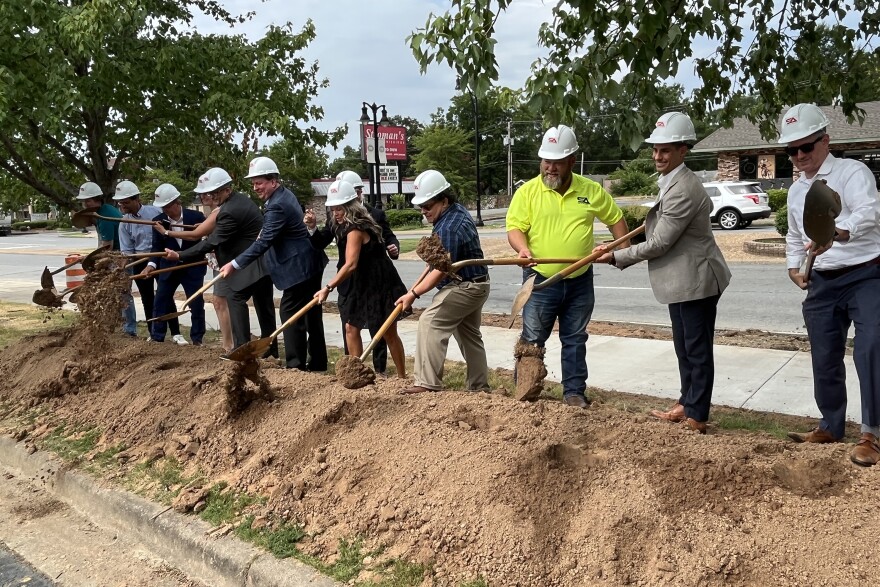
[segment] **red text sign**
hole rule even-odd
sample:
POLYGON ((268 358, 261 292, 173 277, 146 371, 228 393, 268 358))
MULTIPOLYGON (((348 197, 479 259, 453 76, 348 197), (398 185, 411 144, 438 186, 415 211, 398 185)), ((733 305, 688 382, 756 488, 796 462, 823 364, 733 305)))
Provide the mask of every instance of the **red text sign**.
MULTIPOLYGON (((406 144, 406 128, 401 126, 378 126, 378 138, 384 138, 385 142, 385 151, 388 160, 405 160, 407 155, 406 144)), ((363 125, 363 144, 374 141, 374 130, 372 124, 363 125)))

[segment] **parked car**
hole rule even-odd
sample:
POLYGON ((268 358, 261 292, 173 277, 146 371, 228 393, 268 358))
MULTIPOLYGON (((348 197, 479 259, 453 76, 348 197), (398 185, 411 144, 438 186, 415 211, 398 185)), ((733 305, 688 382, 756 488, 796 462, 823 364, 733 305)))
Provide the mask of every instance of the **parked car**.
POLYGON ((8 236, 11 232, 12 217, 0 214, 0 236, 8 236))
POLYGON ((771 210, 768 204, 769 196, 757 182, 737 181, 733 182, 708 182, 703 185, 714 204, 710 215, 711 221, 718 224, 723 230, 730 230, 748 227, 753 220, 771 217, 771 210))

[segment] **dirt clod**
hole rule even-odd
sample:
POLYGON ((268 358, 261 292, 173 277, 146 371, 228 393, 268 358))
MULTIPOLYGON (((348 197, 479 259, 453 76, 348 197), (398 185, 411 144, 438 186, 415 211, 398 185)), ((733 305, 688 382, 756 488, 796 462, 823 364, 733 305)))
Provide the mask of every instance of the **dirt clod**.
POLYGON ((543 390, 543 383, 548 373, 543 360, 545 355, 545 348, 519 339, 514 348, 514 356, 516 360, 516 389, 515 398, 519 401, 536 401, 543 390))
POLYGON ((451 257, 449 253, 442 244, 441 240, 435 233, 421 239, 416 249, 417 256, 438 271, 451 272, 451 257))
POLYGON ((375 382, 376 374, 357 357, 349 355, 345 355, 338 360, 335 367, 337 378, 344 387, 348 389, 357 389, 375 382))

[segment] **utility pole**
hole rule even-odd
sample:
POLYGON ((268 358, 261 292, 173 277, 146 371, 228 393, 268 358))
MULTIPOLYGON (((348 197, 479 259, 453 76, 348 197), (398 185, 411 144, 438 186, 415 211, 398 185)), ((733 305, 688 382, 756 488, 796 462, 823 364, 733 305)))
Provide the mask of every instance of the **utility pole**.
POLYGON ((513 193, 512 152, 513 139, 512 136, 512 120, 509 120, 507 127, 507 135, 504 141, 507 147, 507 191, 508 197, 512 197, 513 193))

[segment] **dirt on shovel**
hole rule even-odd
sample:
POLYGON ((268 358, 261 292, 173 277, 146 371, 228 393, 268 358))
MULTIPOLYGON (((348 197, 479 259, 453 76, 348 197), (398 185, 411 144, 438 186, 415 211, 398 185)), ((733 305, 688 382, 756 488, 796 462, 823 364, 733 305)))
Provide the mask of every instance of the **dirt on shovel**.
POLYGON ((356 389, 374 383, 376 375, 359 357, 351 355, 344 355, 336 362, 335 369, 337 378, 342 385, 348 389, 356 389))
POLYGON ((519 339, 514 348, 514 356, 516 360, 516 385, 515 398, 519 401, 536 401, 543 390, 543 383, 548 373, 544 361, 546 349, 519 339))

